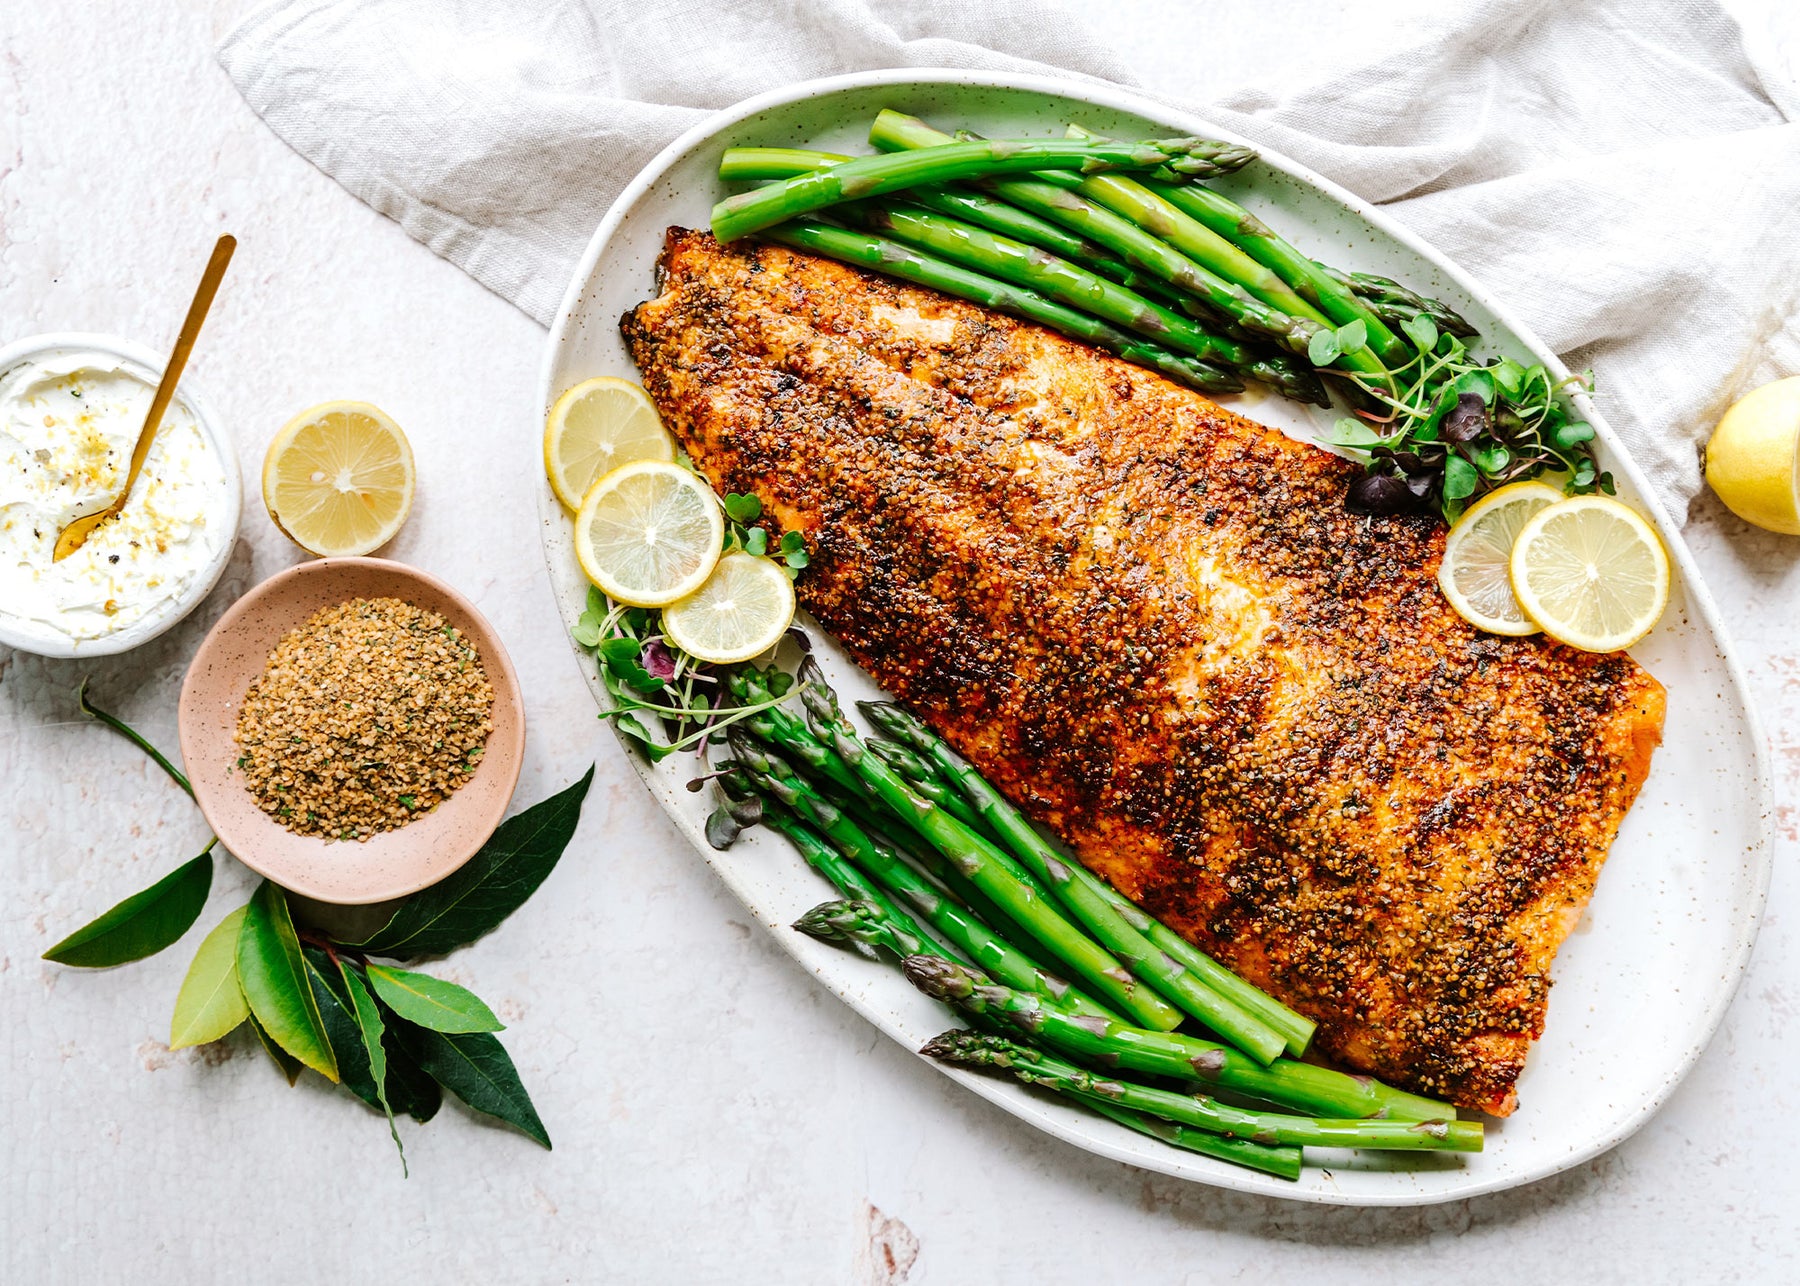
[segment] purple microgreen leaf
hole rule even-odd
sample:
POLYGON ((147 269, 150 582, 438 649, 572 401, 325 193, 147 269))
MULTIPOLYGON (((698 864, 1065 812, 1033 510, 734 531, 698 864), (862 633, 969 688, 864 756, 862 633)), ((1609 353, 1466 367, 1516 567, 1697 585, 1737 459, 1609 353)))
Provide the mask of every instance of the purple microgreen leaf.
POLYGON ((1445 416, 1441 425, 1443 437, 1451 443, 1469 442, 1486 432, 1490 423, 1486 406, 1479 394, 1475 392, 1464 392, 1458 397, 1457 404, 1445 416))
POLYGON ((1346 508, 1353 513, 1375 516, 1386 516, 1412 512, 1417 508, 1416 499, 1406 483, 1400 479, 1388 474, 1369 474, 1356 480, 1351 486, 1346 497, 1346 508))
POLYGON ((653 677, 665 681, 673 679, 676 673, 676 663, 673 655, 661 639, 652 639, 643 646, 639 660, 643 670, 653 677))

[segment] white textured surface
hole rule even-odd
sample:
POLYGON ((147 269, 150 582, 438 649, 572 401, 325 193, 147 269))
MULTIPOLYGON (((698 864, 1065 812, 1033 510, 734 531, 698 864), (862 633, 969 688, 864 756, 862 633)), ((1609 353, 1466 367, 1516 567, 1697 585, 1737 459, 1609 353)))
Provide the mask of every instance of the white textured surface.
MULTIPOLYGON (((404 1183, 378 1121, 314 1079, 291 1091, 242 1043, 172 1055, 161 1044, 175 988, 199 934, 250 887, 246 873, 225 863, 203 926, 167 955, 113 972, 78 975, 36 958, 61 932, 199 849, 205 833, 195 809, 124 743, 78 720, 71 691, 89 673, 96 697, 169 746, 181 670, 203 631, 237 592, 296 558, 251 502, 227 579, 191 620, 139 652, 82 665, 0 652, 0 775, 11 842, 0 842, 0 1274, 7 1282, 374 1279, 884 1282, 917 1251, 908 1280, 1208 1282, 1327 1275, 1339 1281, 1793 1279, 1799 1095, 1789 1069, 1800 1029, 1789 881, 1779 869, 1756 962, 1720 1037, 1668 1108, 1632 1142, 1578 1170, 1516 1193, 1413 1212, 1314 1210, 1161 1180, 1063 1147, 968 1096, 881 1039, 779 954, 696 861, 594 721, 543 582, 519 422, 529 415, 542 331, 291 156, 235 98, 209 51, 242 2, 84 3, 0 6, 0 333, 92 328, 166 344, 214 234, 229 228, 242 244, 191 375, 236 433, 251 476, 272 431, 299 407, 330 397, 368 397, 407 425, 419 457, 421 503, 390 553, 448 578, 475 599, 507 639, 527 693, 530 734, 521 803, 601 765, 582 828, 563 865, 527 911, 444 969, 490 999, 558 1148, 550 1155, 451 1106, 427 1128, 404 1125, 415 1177, 404 1183)), ((1201 99, 1237 81, 1294 84, 1340 57, 1368 57, 1424 3, 1221 2, 1199 21, 1182 4, 1115 0, 1090 7, 1152 87, 1201 99)), ((1750 532, 1703 499, 1688 533, 1741 644, 1778 753, 1784 865, 1800 839, 1800 655, 1792 593, 1800 543, 1750 532)))

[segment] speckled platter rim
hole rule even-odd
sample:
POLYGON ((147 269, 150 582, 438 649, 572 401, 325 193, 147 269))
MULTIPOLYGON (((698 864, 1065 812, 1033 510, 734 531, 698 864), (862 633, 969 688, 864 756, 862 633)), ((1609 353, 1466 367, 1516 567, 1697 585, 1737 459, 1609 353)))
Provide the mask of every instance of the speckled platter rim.
MULTIPOLYGON (((1548 1030, 1521 1080, 1521 1111, 1490 1128, 1487 1151, 1476 1157, 1395 1158, 1371 1153, 1328 1153, 1295 1184, 1176 1151, 1018 1085, 935 1063, 928 1064, 1020 1119, 1081 1148, 1143 1169, 1240 1191, 1324 1204, 1387 1206, 1430 1204, 1518 1187, 1588 1160, 1630 1136, 1667 1100, 1717 1029, 1750 958, 1769 882, 1773 817, 1767 749, 1740 665, 1690 553, 1603 417, 1584 395, 1576 408, 1596 429, 1601 462, 1660 529, 1678 574, 1665 622, 1634 653, 1670 686, 1670 716, 1664 748, 1616 843, 1588 916, 1558 957, 1548 1030)), ((1193 114, 1112 86, 1035 76, 900 68, 807 82, 740 103, 695 126, 648 165, 607 212, 578 266, 547 342, 534 426, 563 387, 592 375, 638 376, 616 335, 619 313, 649 294, 658 222, 704 226, 706 209, 726 188, 716 182, 716 157, 726 146, 757 144, 867 150, 845 132, 884 105, 982 128, 994 110, 1035 133, 1056 132, 1072 112, 1098 129, 1239 137, 1193 114)), ((793 917, 830 893, 778 837, 751 832, 725 853, 712 852, 703 837, 707 801, 684 790, 689 763, 651 764, 625 746, 631 764, 696 850, 788 953, 888 1037, 912 1048, 949 1020, 888 967, 815 942, 788 928, 793 917)), ((1501 304, 1440 253, 1363 201, 1287 158, 1262 148, 1258 167, 1219 186, 1350 269, 1394 274, 1466 311, 1500 350, 1565 376, 1567 368, 1501 304)), ((570 524, 547 485, 539 486, 540 530, 558 606, 571 626, 580 612, 586 588, 570 556, 570 524)), ((1329 425, 1281 403, 1234 398, 1220 400, 1284 431, 1315 432, 1329 425)), ((874 693, 873 686, 827 638, 816 649, 831 681, 848 700, 874 693)), ((596 702, 609 704, 589 657, 571 643, 596 702)), ((541 426, 527 434, 536 473, 541 426)))
POLYGON ((515 669, 497 633, 471 601, 440 579, 403 563, 378 558, 342 557, 301 562, 269 577, 236 601, 207 634, 184 677, 178 712, 179 746, 198 804, 223 845, 246 866, 293 893, 332 905, 364 905, 403 897, 446 878, 475 854, 503 819, 522 768, 525 731, 524 707, 515 669), (336 842, 291 833, 257 808, 234 769, 238 751, 233 736, 242 699, 278 639, 319 608, 354 597, 398 596, 440 614, 474 639, 494 693, 493 726, 476 773, 433 811, 397 829, 360 841, 336 842))
MULTIPOLYGON (((10 624, 5 614, 0 611, 0 644, 54 659, 76 659, 112 655, 131 650, 158 637, 189 615, 219 583, 235 547, 242 515, 242 484, 235 444, 188 373, 184 372, 176 393, 195 415, 196 422, 210 449, 219 460, 228 485, 225 520, 229 533, 208 565, 181 596, 171 602, 160 615, 149 616, 120 632, 97 639, 59 642, 45 639, 10 624)), ((22 338, 0 348, 0 377, 27 359, 55 352, 88 350, 119 357, 145 369, 155 380, 162 376, 167 359, 143 345, 109 334, 81 332, 51 332, 22 338)))

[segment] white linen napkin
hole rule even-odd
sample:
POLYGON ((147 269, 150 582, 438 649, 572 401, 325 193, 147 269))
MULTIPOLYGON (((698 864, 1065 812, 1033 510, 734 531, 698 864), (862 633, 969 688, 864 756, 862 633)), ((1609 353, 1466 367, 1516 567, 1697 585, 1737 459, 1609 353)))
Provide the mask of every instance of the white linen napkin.
MULTIPOLYGON (((1793 75, 1800 38, 1784 0, 1755 0, 1742 25, 1712 0, 1488 0, 1459 7, 1411 46, 1298 93, 1236 92, 1200 110, 1226 127, 1286 153, 1387 209, 1472 271, 1575 368, 1595 369, 1603 406, 1671 513, 1680 518, 1701 482, 1695 449, 1731 399, 1766 379, 1800 370, 1800 84, 1793 75)), ((1136 84, 1127 66, 1050 0, 992 0, 975 6, 900 0, 276 0, 248 16, 222 43, 218 57, 248 102, 292 147, 414 236, 540 321, 551 319, 586 241, 615 194, 671 139, 715 109, 792 81, 856 70, 903 66, 1030 70, 1136 84)))

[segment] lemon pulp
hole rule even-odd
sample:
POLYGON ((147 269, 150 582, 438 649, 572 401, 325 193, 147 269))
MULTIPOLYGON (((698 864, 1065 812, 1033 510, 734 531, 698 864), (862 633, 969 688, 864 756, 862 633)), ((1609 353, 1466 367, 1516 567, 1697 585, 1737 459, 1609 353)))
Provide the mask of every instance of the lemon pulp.
POLYGON ((1629 647, 1644 637, 1660 618, 1669 598, 1671 575, 1667 553, 1652 527, 1630 507, 1604 496, 1590 495, 1563 500, 1542 510, 1521 529, 1511 557, 1511 584, 1522 608, 1547 634, 1561 642, 1588 651, 1613 651, 1629 647))
POLYGON ((610 377, 597 377, 573 386, 558 399, 547 416, 544 445, 546 476, 559 499, 570 511, 577 511, 594 482, 616 467, 639 460, 672 461, 676 458, 673 439, 663 427, 654 404, 639 384, 610 377))
POLYGON ((393 538, 409 514, 415 485, 414 460, 406 436, 391 418, 368 402, 338 401, 315 406, 295 417, 277 433, 266 454, 262 481, 265 504, 276 526, 298 545, 318 555, 360 555, 370 553, 393 538))
POLYGON ((1449 532, 1438 576, 1439 584, 1455 611, 1472 625, 1491 633, 1516 636, 1536 633, 1540 627, 1522 610, 1511 587, 1510 560, 1517 534, 1534 515, 1563 498, 1559 489, 1538 481, 1522 481, 1499 488, 1473 505, 1449 532))
POLYGON ((637 461, 612 470, 593 485, 582 502, 575 521, 576 554, 583 569, 596 586, 616 600, 632 606, 660 608, 698 590, 718 562, 724 539, 724 522, 719 503, 704 481, 680 465, 656 461, 637 461))
POLYGON ((780 641, 795 614, 795 595, 787 574, 771 559, 740 552, 724 556, 698 591, 663 609, 663 629, 670 642, 700 660, 723 664, 747 660, 766 651, 780 641))

